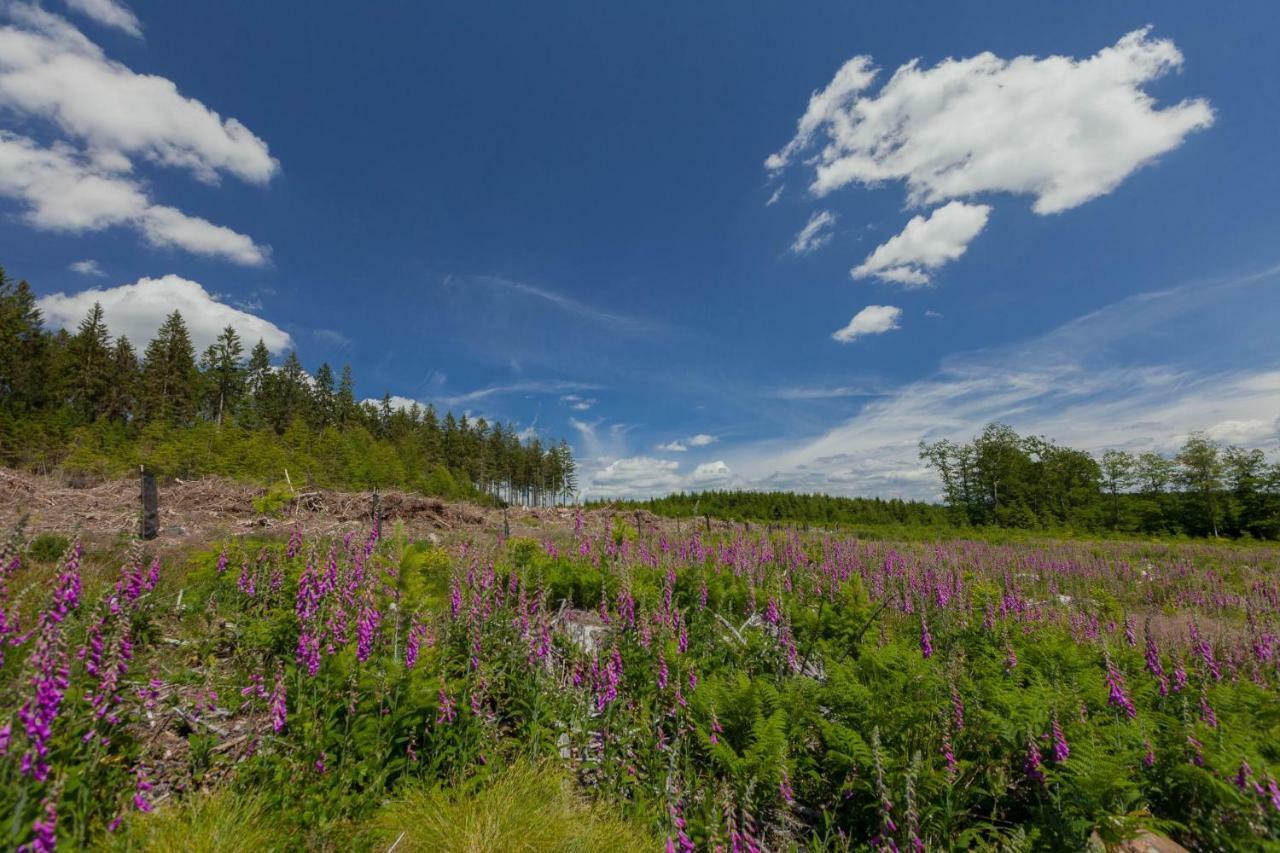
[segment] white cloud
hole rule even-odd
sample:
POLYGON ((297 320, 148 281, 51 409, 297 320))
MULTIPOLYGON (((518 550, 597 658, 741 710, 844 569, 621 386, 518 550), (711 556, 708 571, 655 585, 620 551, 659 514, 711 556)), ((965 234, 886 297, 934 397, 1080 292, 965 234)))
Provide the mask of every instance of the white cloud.
MULTIPOLYGON (((139 74, 105 56, 102 50, 66 20, 31 4, 15 3, 4 7, 14 24, 0 27, 0 104, 27 115, 46 119, 93 151, 101 151, 119 167, 125 167, 127 156, 137 155, 160 165, 189 169, 200 180, 214 184, 220 173, 229 173, 255 184, 265 184, 280 169, 265 143, 235 118, 224 119, 199 101, 183 96, 172 81, 156 75, 139 74)), ((80 1, 76 8, 102 10, 115 3, 80 1)))
POLYGON ((592 496, 605 497, 645 497, 657 494, 663 494, 678 490, 683 480, 677 472, 678 462, 643 456, 616 459, 594 473, 584 491, 592 496))
POLYGON ((582 412, 590 410, 598 401, 593 398, 585 398, 576 394, 569 394, 560 396, 560 402, 567 404, 571 410, 582 412))
POLYGON ((294 345, 290 335, 271 322, 218 301, 198 283, 171 274, 158 278, 144 278, 134 283, 110 288, 85 290, 74 294, 56 293, 39 298, 36 303, 44 315, 46 324, 52 327, 74 329, 96 301, 102 305, 107 325, 112 335, 127 335, 139 349, 149 341, 167 316, 174 310, 180 311, 189 330, 197 354, 214 341, 225 326, 232 325, 250 347, 261 338, 270 351, 278 354, 294 345))
POLYGON ((733 478, 732 472, 727 464, 721 460, 707 463, 699 464, 689 477, 691 483, 705 487, 729 485, 733 478))
POLYGON ((824 90, 812 94, 806 111, 798 122, 796 134, 785 148, 766 159, 766 167, 772 171, 777 171, 787 166, 793 156, 809 145, 814 135, 823 125, 835 122, 837 118, 851 109, 858 94, 871 84, 876 74, 870 58, 865 56, 858 56, 846 62, 824 90))
POLYGON ((95 20, 102 25, 118 29, 137 38, 142 38, 142 29, 138 17, 125 5, 115 0, 65 0, 67 7, 95 20))
POLYGON ((337 346, 344 347, 348 346, 352 343, 352 339, 348 336, 336 330, 322 328, 314 329, 313 333, 316 337, 326 342, 337 346))
POLYGON ((861 265, 850 271, 855 280, 872 276, 910 286, 923 285, 929 283, 929 272, 963 255, 970 241, 985 228, 991 208, 986 205, 974 205, 953 201, 934 210, 928 218, 918 215, 912 218, 901 232, 876 248, 861 265))
POLYGON ((841 343, 848 343, 864 335, 884 333, 899 328, 898 321, 902 313, 900 308, 893 306, 870 305, 857 313, 846 326, 832 334, 832 338, 841 343))
MULTIPOLYGON (((426 410, 426 404, 420 401, 398 395, 389 395, 389 403, 392 410, 400 410, 407 411, 416 405, 421 410, 426 410)), ((361 405, 369 404, 379 408, 382 403, 382 398, 366 398, 361 401, 361 405)))
POLYGON ((74 262, 69 265, 70 270, 79 274, 98 278, 106 275, 97 261, 89 259, 74 262))
POLYGON ((269 261, 270 249, 256 244, 247 236, 197 217, 189 216, 172 207, 155 205, 147 209, 140 221, 142 233, 151 244, 158 247, 177 247, 196 254, 219 257, 247 266, 263 266, 269 261))
POLYGON ((1213 112, 1205 99, 1185 100, 1161 110, 1143 87, 1182 65, 1183 57, 1171 40, 1150 38, 1149 28, 1135 31, 1089 58, 1019 56, 1008 61, 986 52, 970 58, 946 60, 927 69, 914 61, 899 68, 875 96, 861 96, 876 75, 868 56, 850 59, 824 91, 814 94, 791 142, 765 162, 772 172, 785 167, 825 129, 827 143, 814 158, 815 175, 810 189, 819 196, 855 182, 870 186, 897 179, 906 183, 911 204, 930 204, 992 191, 1034 195, 1034 210, 1042 215, 1062 211, 1114 190, 1130 173, 1180 145, 1189 133, 1212 125, 1213 112))
POLYGON ((782 195, 785 188, 785 184, 778 186, 776 190, 771 194, 770 198, 766 201, 765 206, 771 206, 778 202, 782 195))
POLYGON ((641 498, 667 494, 674 492, 728 487, 736 483, 737 479, 728 465, 722 460, 699 464, 687 475, 680 472, 680 462, 641 455, 606 460, 607 464, 589 471, 584 479, 583 494, 592 498, 634 497, 641 498))
POLYGON ((685 452, 691 447, 695 448, 708 446, 718 441, 718 437, 703 433, 683 439, 676 439, 657 446, 657 450, 668 452, 685 452))
POLYGON ((805 226, 796 236, 790 248, 792 254, 801 255, 812 252, 829 242, 833 235, 832 229, 837 219, 837 215, 827 209, 813 214, 805 226))
POLYGON ((25 137, 0 130, 0 197, 9 197, 26 205, 24 220, 36 229, 72 233, 102 230, 112 226, 130 226, 154 246, 180 248, 198 254, 221 257, 243 265, 258 266, 266 264, 270 249, 255 244, 249 237, 169 207, 153 204, 138 181, 103 167, 63 143, 46 148, 25 137))

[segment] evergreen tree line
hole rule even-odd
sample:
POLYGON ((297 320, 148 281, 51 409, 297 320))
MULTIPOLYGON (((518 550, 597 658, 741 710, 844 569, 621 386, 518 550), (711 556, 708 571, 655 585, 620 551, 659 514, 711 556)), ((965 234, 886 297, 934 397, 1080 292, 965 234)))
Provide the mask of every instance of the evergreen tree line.
POLYGON ((1280 539, 1280 461, 1269 464, 1262 450, 1220 445, 1202 433, 1192 433, 1175 455, 1107 450, 1098 459, 1082 450, 1065 447, 1039 436, 1020 436, 1006 424, 991 424, 968 444, 945 440, 920 444, 920 456, 939 476, 952 523, 1025 528, 1066 528, 1199 536, 1280 539))
POLYGON ((577 489, 575 461, 566 442, 545 445, 537 436, 521 440, 513 426, 436 411, 434 406, 393 407, 388 394, 379 403, 357 402, 350 365, 337 376, 327 363, 309 375, 293 351, 276 367, 263 340, 249 349, 230 325, 198 357, 180 312, 169 314, 140 357, 126 336, 110 337, 102 307, 95 303, 75 332, 46 330, 28 282, 13 282, 0 266, 0 464, 37 471, 110 476, 126 473, 142 463, 164 476, 223 474, 273 480, 291 474, 335 489, 398 486, 440 495, 539 505, 572 499, 577 489))
POLYGON ((949 517, 947 508, 925 502, 896 499, 856 498, 774 491, 764 492, 735 490, 679 493, 643 501, 612 502, 608 505, 644 509, 658 515, 677 518, 696 518, 705 516, 736 521, 773 522, 828 527, 858 525, 899 525, 923 527, 948 525, 949 517))

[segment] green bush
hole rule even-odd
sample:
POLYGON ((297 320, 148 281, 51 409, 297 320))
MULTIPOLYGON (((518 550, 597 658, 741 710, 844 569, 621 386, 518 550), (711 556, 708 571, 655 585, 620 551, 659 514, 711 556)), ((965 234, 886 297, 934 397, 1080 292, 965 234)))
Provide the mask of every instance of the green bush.
POLYGON ((70 543, 66 537, 55 534, 45 533, 35 537, 28 548, 27 555, 29 559, 36 562, 49 563, 57 561, 66 551, 70 543))

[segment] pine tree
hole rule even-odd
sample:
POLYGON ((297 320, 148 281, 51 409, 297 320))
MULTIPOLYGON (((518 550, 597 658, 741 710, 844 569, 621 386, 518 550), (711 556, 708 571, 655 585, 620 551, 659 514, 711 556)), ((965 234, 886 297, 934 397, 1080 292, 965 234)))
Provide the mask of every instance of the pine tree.
POLYGON ((336 401, 336 416, 338 425, 343 428, 353 424, 358 415, 354 394, 354 385, 351 367, 348 363, 343 366, 336 401))
POLYGON ((221 426, 226 414, 236 410, 244 393, 246 382, 246 371, 243 362, 243 345, 239 336, 233 327, 228 325, 220 334, 215 343, 210 345, 202 359, 208 384, 209 409, 213 420, 221 426))
POLYGON ((46 398, 49 349, 48 336, 42 331, 42 317, 33 293, 26 281, 13 282, 0 266, 0 403, 34 407, 42 405, 46 398))
POLYGON ((92 421, 105 411, 111 380, 111 344, 101 305, 95 302, 71 339, 69 346, 69 371, 67 391, 71 405, 82 418, 92 421))
POLYGON ((146 421, 165 421, 177 424, 186 424, 191 422, 196 412, 199 386, 199 378, 192 343, 185 323, 179 311, 175 310, 163 323, 145 351, 142 374, 141 410, 146 421))
POLYGON ((318 430, 333 425, 337 422, 336 408, 337 404, 334 387, 334 377, 332 369, 326 362, 321 364, 314 377, 314 396, 313 427, 318 430))
POLYGON ((107 418, 121 422, 127 422, 134 411, 137 403, 139 376, 139 366, 135 350, 127 337, 122 335, 116 341, 112 351, 111 362, 111 380, 104 413, 107 418))
POLYGON ((283 433, 295 418, 309 420, 312 401, 308 377, 295 351, 291 351, 275 377, 273 398, 270 405, 270 414, 268 421, 276 428, 277 432, 283 433))

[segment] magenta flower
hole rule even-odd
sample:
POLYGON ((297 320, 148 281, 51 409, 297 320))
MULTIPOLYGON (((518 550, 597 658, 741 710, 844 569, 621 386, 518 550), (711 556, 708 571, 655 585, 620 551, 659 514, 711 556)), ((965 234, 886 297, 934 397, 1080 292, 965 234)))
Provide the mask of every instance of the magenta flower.
POLYGON ((57 840, 56 830, 58 817, 56 800, 53 796, 49 796, 43 801, 44 813, 43 818, 36 818, 32 825, 33 834, 32 841, 28 849, 34 853, 51 853, 56 850, 57 840))
POLYGON ((438 708, 436 720, 436 725, 445 724, 451 724, 455 720, 457 715, 455 706, 452 699, 447 692, 446 685, 442 682, 438 692, 438 708))
POLYGON ((1052 731, 1053 749, 1053 759, 1056 764, 1061 764, 1065 762, 1070 754, 1069 746, 1066 740, 1064 732, 1059 722, 1057 715, 1055 714, 1052 719, 1051 727, 1052 731))
POLYGON ((278 665, 275 683, 270 700, 270 705, 272 720, 273 730, 277 735, 284 729, 287 719, 286 692, 283 667, 278 665))
POLYGON ((1033 782, 1042 783, 1045 779, 1041 757, 1040 749, 1034 737, 1029 737, 1027 743, 1023 766, 1024 775, 1033 782))
POLYGON ((1122 674, 1108 656, 1105 657, 1107 670, 1106 681, 1109 691, 1108 704, 1124 711, 1130 719, 1136 718, 1136 708, 1128 694, 1122 674))

